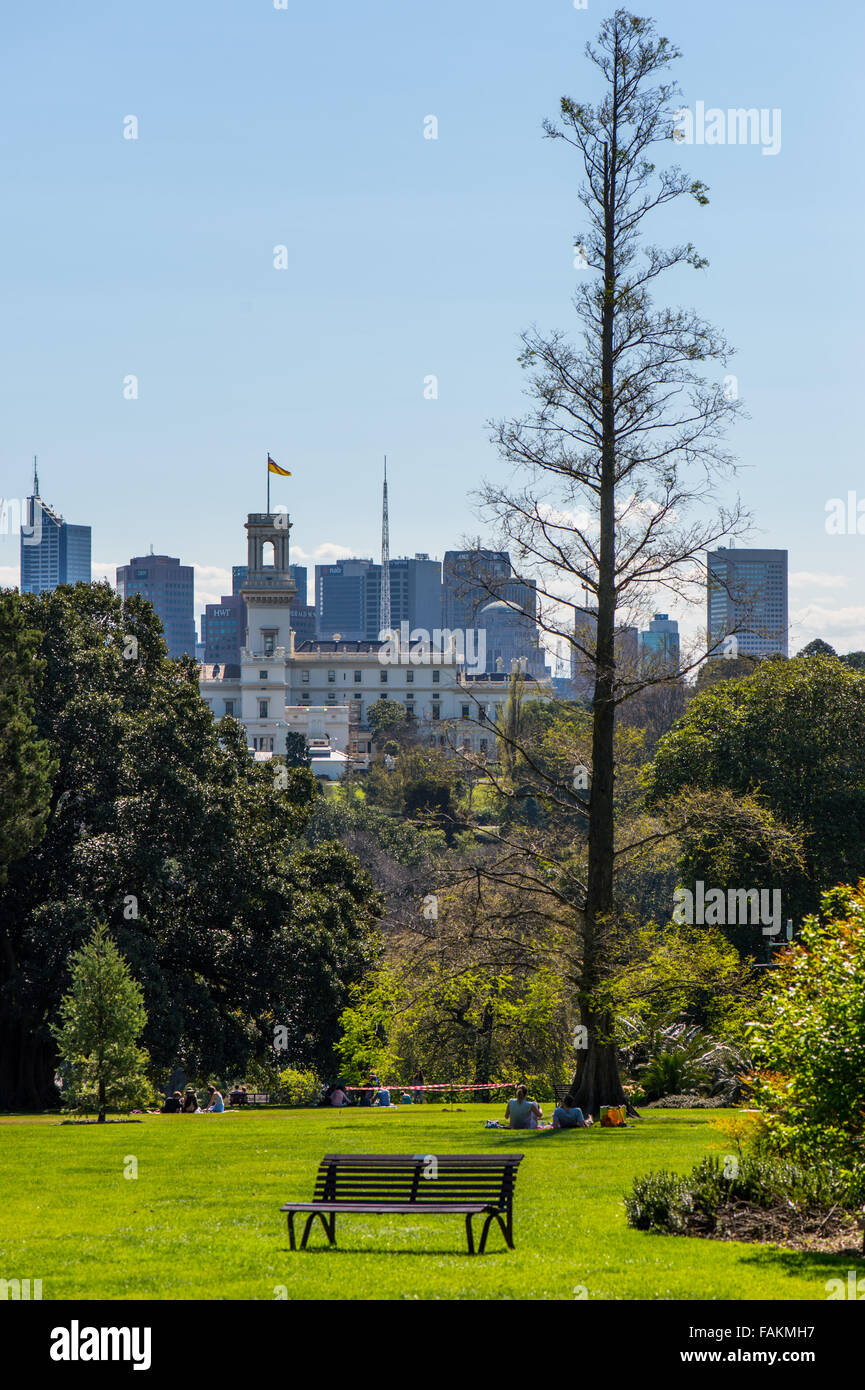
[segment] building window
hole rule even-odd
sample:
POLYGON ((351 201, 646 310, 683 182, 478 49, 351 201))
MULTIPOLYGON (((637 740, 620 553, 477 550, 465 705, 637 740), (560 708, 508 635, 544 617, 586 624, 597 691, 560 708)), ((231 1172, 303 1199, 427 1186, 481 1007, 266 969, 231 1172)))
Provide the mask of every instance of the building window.
POLYGON ((329 669, 327 675, 327 681, 332 684, 335 683, 335 678, 336 674, 335 670, 329 669))
POLYGON ((388 674, 387 670, 381 670, 380 675, 380 683, 387 683, 388 679, 388 674))
POLYGON ((235 703, 233 699, 227 699, 224 701, 225 715, 230 716, 234 716, 234 707, 235 703))
POLYGON ((361 683, 362 679, 362 670, 354 670, 353 675, 353 679, 355 684, 361 683))
POLYGON ((301 683, 308 684, 310 681, 310 673, 308 669, 304 669, 301 673, 301 683))
POLYGON ((409 670, 405 672, 407 684, 414 683, 414 671, 409 670))
POLYGON ((487 709, 486 705, 478 705, 478 716, 479 722, 483 722, 486 718, 487 713, 487 709))
POLYGON ((268 719, 268 712, 269 700, 259 700, 259 719, 268 719))
POLYGON ((470 706, 467 704, 461 704, 461 718, 464 720, 468 720, 470 717, 470 706))
POLYGON ((440 683, 440 669, 433 669, 432 674, 432 682, 436 684, 440 683))
POLYGON ((480 753, 486 753, 488 748, 488 740, 485 738, 481 738, 479 742, 480 753))
POLYGON ((432 706, 432 719, 437 721, 440 717, 440 709, 437 703, 432 706))
POLYGON ((265 656, 273 656, 275 649, 277 632, 263 632, 264 652, 265 656))
POLYGON ((303 692, 300 699, 304 702, 309 702, 310 696, 308 692, 303 692))
POLYGON ((260 670, 259 677, 260 680, 265 681, 268 679, 268 670, 260 670))

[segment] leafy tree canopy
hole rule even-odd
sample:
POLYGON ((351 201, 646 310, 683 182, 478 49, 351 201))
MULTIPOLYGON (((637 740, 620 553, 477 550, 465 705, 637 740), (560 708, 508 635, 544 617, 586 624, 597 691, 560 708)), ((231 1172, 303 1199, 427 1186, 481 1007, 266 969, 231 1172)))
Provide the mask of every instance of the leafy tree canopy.
POLYGON ((194 662, 168 660, 156 614, 138 595, 122 603, 106 583, 15 597, 28 627, 39 632, 38 657, 45 667, 33 714, 38 737, 48 742, 57 765, 46 832, 42 841, 10 865, 8 883, 0 887, 0 1106, 43 1104, 53 1099, 54 1047, 48 1030, 68 981, 68 959, 90 930, 94 913, 104 918, 143 989, 148 1017, 144 1040, 156 1068, 169 1068, 179 1061, 191 1075, 244 1069, 248 1057, 269 1046, 277 1023, 289 1028, 289 1061, 328 1065, 347 991, 377 955, 378 894, 353 857, 338 844, 307 845, 300 837, 318 800, 315 779, 306 768, 265 768, 249 759, 243 728, 230 717, 216 723, 199 694, 194 662))

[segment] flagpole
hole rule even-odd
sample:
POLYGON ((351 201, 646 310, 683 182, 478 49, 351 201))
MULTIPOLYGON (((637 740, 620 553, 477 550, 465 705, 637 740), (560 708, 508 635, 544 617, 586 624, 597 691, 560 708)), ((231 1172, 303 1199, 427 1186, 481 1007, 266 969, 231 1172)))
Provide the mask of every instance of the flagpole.
POLYGON ((268 452, 266 468, 267 476, 267 514, 270 515, 270 481, 269 454, 268 452))

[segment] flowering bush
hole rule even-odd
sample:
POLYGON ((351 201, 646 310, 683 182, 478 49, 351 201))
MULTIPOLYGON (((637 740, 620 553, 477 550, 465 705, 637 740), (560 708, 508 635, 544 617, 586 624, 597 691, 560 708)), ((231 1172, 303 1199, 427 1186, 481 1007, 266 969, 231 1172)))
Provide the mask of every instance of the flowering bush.
POLYGON ((752 1027, 752 1049, 756 1069, 748 1079, 754 1100, 764 1113, 770 1144, 814 1164, 832 1163, 847 1177, 852 1189, 865 1192, 865 883, 862 879, 856 888, 839 886, 822 896, 820 916, 805 919, 799 941, 781 953, 777 968, 771 972, 763 1017, 752 1027))

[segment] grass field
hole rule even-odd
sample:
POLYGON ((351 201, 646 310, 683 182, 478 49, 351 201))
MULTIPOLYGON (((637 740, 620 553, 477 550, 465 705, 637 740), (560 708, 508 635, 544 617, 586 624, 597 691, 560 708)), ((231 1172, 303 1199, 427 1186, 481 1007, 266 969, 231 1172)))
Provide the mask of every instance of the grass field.
POLYGON ((844 1274, 848 1261, 839 1257, 799 1254, 766 1247, 645 1234, 627 1228, 621 1197, 634 1175, 663 1167, 685 1170, 707 1151, 723 1152, 724 1143, 702 1111, 653 1113, 623 1131, 596 1129, 551 1135, 484 1130, 483 1120, 499 1114, 499 1106, 468 1105, 456 1114, 434 1106, 381 1111, 269 1111, 212 1116, 153 1116, 133 1124, 61 1126, 56 1117, 0 1117, 0 1278, 42 1278, 42 1299, 377 1299, 575 1299, 584 1288, 589 1299, 826 1299, 825 1280, 844 1274), (318 1224, 309 1251, 290 1253, 281 1201, 310 1199, 317 1162, 325 1152, 525 1152, 515 1191, 515 1252, 508 1252, 495 1227, 484 1257, 467 1256, 462 1217, 339 1217, 336 1250, 329 1250, 318 1224), (137 1160, 138 1178, 123 1177, 132 1157, 137 1160))

